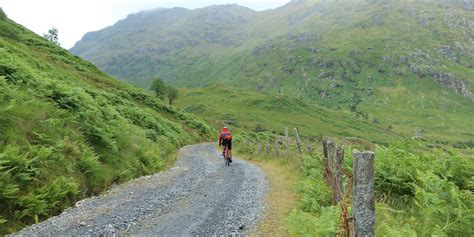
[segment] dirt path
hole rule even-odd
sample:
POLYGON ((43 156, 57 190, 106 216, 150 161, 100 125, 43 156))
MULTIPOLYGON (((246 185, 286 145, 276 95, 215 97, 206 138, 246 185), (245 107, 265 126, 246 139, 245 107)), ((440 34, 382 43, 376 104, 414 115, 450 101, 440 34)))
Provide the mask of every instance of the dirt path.
POLYGON ((175 167, 167 172, 141 178, 120 186, 113 188, 105 195, 95 198, 87 199, 66 210, 60 215, 49 219, 43 222, 24 229, 13 235, 131 235, 202 236, 235 234, 240 235, 247 235, 259 220, 262 213, 267 189, 267 181, 264 173, 256 166, 247 162, 235 159, 230 167, 226 167, 219 153, 211 143, 183 147, 180 151, 180 157, 175 167))

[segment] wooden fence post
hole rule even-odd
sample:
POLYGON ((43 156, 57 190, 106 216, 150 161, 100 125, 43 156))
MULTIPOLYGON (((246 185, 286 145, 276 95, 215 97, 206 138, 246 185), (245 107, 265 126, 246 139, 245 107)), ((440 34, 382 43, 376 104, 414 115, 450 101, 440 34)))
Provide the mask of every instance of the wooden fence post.
POLYGON ((288 159, 289 157, 289 138, 288 131, 288 127, 285 127, 285 135, 286 151, 286 155, 288 159))
POLYGON ((335 142, 331 140, 327 140, 326 142, 327 154, 327 166, 330 170, 332 174, 334 169, 335 153, 335 142))
POLYGON ((258 154, 260 155, 262 151, 262 147, 263 145, 261 140, 259 138, 258 140, 258 154))
POLYGON ((322 140, 323 150, 323 157, 325 161, 326 163, 328 158, 327 145, 327 140, 325 139, 322 140))
POLYGON ((294 128, 296 138, 297 146, 299 154, 300 155, 302 155, 301 142, 299 135, 298 130, 297 128, 294 128))
POLYGON ((336 157, 336 183, 338 194, 336 198, 336 202, 343 200, 344 196, 343 176, 342 167, 343 169, 344 155, 344 145, 341 145, 341 146, 337 148, 336 157))
POLYGON ((353 187, 353 198, 352 205, 354 224, 354 233, 356 237, 371 237, 375 236, 375 224, 376 220, 375 211, 375 200, 374 177, 374 167, 375 153, 368 151, 363 152, 354 152, 353 157, 353 176, 354 180, 353 187))
MULTIPOLYGON (((327 140, 326 142, 327 148, 327 153, 328 157, 327 162, 327 176, 328 180, 332 187, 336 186, 335 179, 335 164, 336 146, 335 142, 331 140, 327 140)), ((337 204, 338 199, 337 196, 338 198, 337 190, 333 190, 334 197, 333 198, 333 202, 337 204)))
POLYGON ((270 142, 268 136, 266 139, 266 155, 268 156, 270 152, 270 142))

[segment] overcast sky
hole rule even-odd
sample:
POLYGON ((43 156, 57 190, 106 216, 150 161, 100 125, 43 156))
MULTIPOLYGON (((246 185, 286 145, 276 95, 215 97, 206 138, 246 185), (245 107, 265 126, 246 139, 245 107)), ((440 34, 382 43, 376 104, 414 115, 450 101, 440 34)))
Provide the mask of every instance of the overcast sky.
POLYGON ((203 7, 216 4, 228 4, 235 3, 256 10, 264 10, 281 6, 291 1, 289 0, 181 0, 0 0, 0 5, 6 13, 9 18, 19 23, 40 35, 46 32, 53 26, 57 27, 59 32, 59 39, 62 47, 69 49, 87 32, 101 29, 107 26, 112 25, 119 20, 125 18, 128 14, 140 11, 162 7, 170 8, 173 7, 181 7, 192 9, 203 7))

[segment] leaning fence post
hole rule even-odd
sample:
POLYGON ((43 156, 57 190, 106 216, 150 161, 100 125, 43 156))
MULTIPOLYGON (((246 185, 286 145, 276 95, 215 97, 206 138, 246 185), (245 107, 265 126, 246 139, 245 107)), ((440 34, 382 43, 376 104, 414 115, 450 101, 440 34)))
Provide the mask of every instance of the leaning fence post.
POLYGON ((286 155, 288 159, 289 156, 289 138, 288 131, 288 127, 285 127, 285 135, 286 151, 286 155))
POLYGON ((341 145, 341 146, 337 148, 336 155, 336 183, 338 195, 336 197, 336 202, 337 202, 341 201, 344 197, 343 177, 342 166, 343 166, 344 158, 344 145, 341 145))
POLYGON ((299 154, 300 155, 302 155, 301 142, 299 135, 298 130, 297 128, 294 128, 295 133, 296 137, 297 146, 299 154))
POLYGON ((370 237, 375 236, 375 223, 376 219, 375 212, 375 201, 374 178, 374 165, 375 153, 368 151, 363 152, 354 152, 353 157, 354 157, 353 164, 353 175, 354 179, 353 188, 353 200, 352 205, 354 224, 354 233, 356 237, 362 236, 365 237, 370 237))

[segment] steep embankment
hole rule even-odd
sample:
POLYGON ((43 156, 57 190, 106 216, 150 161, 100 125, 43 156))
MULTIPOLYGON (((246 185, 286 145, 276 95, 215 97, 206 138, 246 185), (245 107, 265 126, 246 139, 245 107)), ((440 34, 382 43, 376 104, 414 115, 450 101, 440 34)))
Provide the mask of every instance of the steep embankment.
POLYGON ((8 19, 0 8, 0 227, 0 234, 4 234, 56 214, 79 199, 98 193, 114 183, 126 181, 139 176, 149 174, 163 169, 172 162, 177 147, 189 142, 201 139, 209 134, 209 127, 191 115, 167 106, 160 101, 138 89, 127 85, 108 76, 89 63, 46 40, 8 19))
POLYGON ((146 87, 156 74, 177 85, 201 87, 216 83, 228 84, 251 90, 277 93, 337 109, 352 111, 360 117, 410 137, 421 137, 442 142, 462 143, 473 140, 474 134, 471 121, 474 116, 473 95, 474 30, 473 5, 468 1, 457 0, 395 1, 378 1, 356 0, 336 1, 298 0, 276 9, 259 12, 235 5, 215 6, 192 10, 178 8, 149 11, 132 14, 115 25, 99 31, 88 33, 71 51, 88 59, 106 71, 136 85, 146 87))

